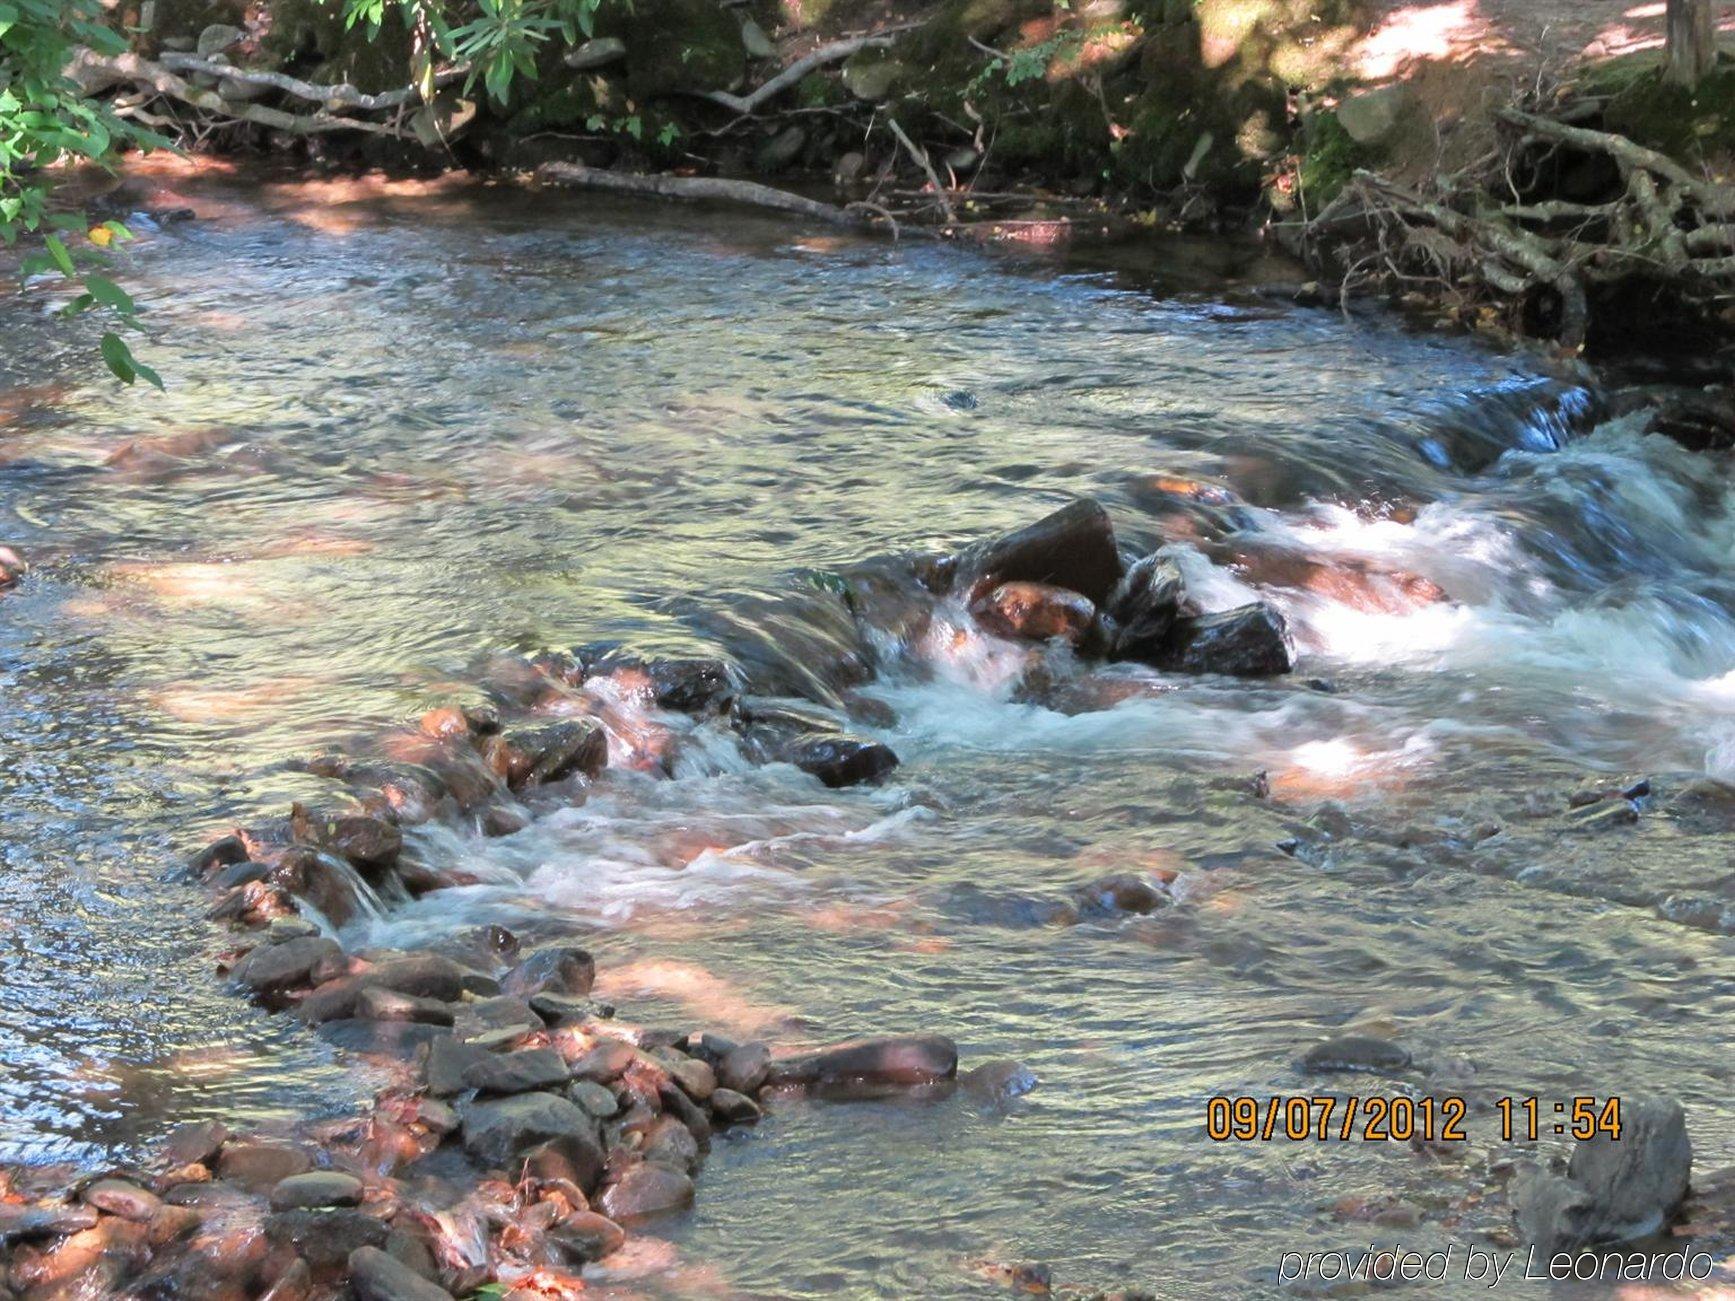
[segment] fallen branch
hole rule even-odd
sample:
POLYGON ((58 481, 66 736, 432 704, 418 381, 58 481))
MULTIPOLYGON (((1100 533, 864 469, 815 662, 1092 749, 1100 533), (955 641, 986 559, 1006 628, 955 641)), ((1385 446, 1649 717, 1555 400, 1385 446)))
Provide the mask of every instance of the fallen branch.
POLYGON ((941 183, 925 150, 918 148, 894 118, 888 117, 887 121, 889 128, 900 144, 918 164, 926 174, 948 224, 956 223, 956 215, 947 196, 946 189, 941 183))
POLYGON ((399 138, 412 138, 393 125, 339 116, 323 110, 301 115, 261 105, 226 101, 215 91, 195 87, 161 65, 134 54, 105 57, 86 50, 79 55, 82 66, 114 78, 111 84, 132 83, 212 115, 251 123, 294 135, 311 135, 350 130, 399 138))
MULTIPOLYGON (((173 71, 205 74, 252 85, 274 88, 294 97, 332 109, 345 108, 366 112, 385 112, 408 104, 423 102, 423 96, 420 87, 410 87, 374 94, 364 93, 351 84, 321 85, 306 82, 280 72, 237 68, 194 55, 171 53, 161 56, 160 65, 173 71)), ((439 71, 432 80, 436 89, 463 79, 470 74, 468 64, 439 71)))
POLYGON ((862 50, 890 48, 896 34, 911 29, 913 23, 868 35, 844 39, 821 46, 790 65, 748 95, 739 96, 723 91, 697 92, 698 96, 719 104, 742 116, 753 115, 761 105, 794 86, 817 69, 839 62, 862 50))
POLYGON ((848 228, 873 230, 875 223, 865 214, 753 182, 718 178, 680 177, 663 174, 642 175, 601 170, 576 163, 553 162, 542 165, 536 174, 541 180, 572 188, 690 202, 720 202, 774 210, 848 228))

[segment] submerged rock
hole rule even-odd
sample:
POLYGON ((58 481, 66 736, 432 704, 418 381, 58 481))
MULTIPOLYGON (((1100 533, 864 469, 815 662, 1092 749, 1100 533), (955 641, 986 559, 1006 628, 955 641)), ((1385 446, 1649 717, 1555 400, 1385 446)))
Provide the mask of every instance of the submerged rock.
POLYGON ((352 1252, 347 1259, 351 1289, 358 1301, 453 1301, 452 1293, 423 1277, 385 1251, 373 1246, 362 1246, 352 1252))
POLYGON ((1147 914, 1172 901, 1169 892, 1153 881, 1133 873, 1118 873, 1098 879, 1078 888, 1073 894, 1080 913, 1108 914, 1121 913, 1147 914))
POLYGON ((1692 1153, 1681 1104, 1662 1097, 1628 1097, 1621 1105, 1619 1139, 1603 1133, 1576 1143, 1564 1177, 1538 1166, 1527 1167, 1515 1178, 1511 1196, 1516 1224, 1526 1240, 1547 1253, 1599 1244, 1615 1244, 1654 1236, 1669 1224, 1684 1202, 1689 1187, 1692 1153))
POLYGON ((1303 1070, 1314 1073, 1353 1072, 1388 1073, 1407 1069, 1412 1062, 1411 1054, 1397 1043, 1371 1036, 1349 1035, 1332 1039, 1317 1045, 1306 1053, 1301 1062, 1303 1070))
POLYGON ((270 1204, 273 1210, 330 1207, 352 1207, 360 1204, 364 1189, 360 1180, 350 1175, 334 1171, 310 1171, 282 1179, 270 1190, 270 1204))
POLYGON ((768 1081, 771 1085, 799 1085, 855 1083, 915 1086, 953 1078, 957 1070, 957 1049, 952 1040, 943 1036, 930 1034, 862 1039, 838 1044, 801 1055, 771 1060, 768 1081))
POLYGON ((801 770, 817 777, 828 787, 837 788, 880 781, 899 765, 898 757, 889 747, 881 743, 839 734, 805 736, 790 743, 781 751, 781 757, 801 770))
POLYGON ((605 768, 608 756, 607 737, 601 723, 591 719, 565 721, 540 727, 514 729, 489 740, 486 756, 493 770, 513 789, 556 781, 577 773, 594 778, 605 768))
POLYGON ((1101 504, 1083 498, 1027 526, 968 548, 957 558, 954 587, 971 592, 982 586, 1018 582, 1055 585, 1082 594, 1098 607, 1105 603, 1122 577, 1122 568, 1111 521, 1101 504))
POLYGON ((539 947, 526 954, 500 981, 504 993, 527 999, 537 995, 550 994, 582 997, 589 994, 594 984, 596 969, 594 958, 588 951, 575 945, 559 944, 539 947))

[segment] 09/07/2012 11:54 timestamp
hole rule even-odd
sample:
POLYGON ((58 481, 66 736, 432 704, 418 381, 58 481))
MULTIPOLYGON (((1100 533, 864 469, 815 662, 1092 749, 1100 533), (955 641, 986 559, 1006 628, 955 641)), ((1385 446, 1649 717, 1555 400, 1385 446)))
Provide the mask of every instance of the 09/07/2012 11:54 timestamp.
MULTIPOLYGON (((1327 1140, 1468 1142, 1470 1107, 1461 1096, 1276 1095, 1266 1098, 1221 1095, 1210 1098, 1206 1110, 1206 1133, 1211 1140, 1251 1142, 1327 1140)), ((1619 1141, 1621 1130, 1621 1098, 1580 1096, 1556 1103, 1532 1096, 1500 1097, 1493 1102, 1501 1142, 1534 1142, 1549 1135, 1585 1140, 1600 1136, 1619 1141)))

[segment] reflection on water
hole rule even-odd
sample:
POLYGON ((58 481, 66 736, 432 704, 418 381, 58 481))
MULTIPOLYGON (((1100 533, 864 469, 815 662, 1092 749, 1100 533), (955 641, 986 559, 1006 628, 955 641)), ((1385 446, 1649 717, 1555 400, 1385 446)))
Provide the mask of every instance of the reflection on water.
POLYGON ((1414 1208, 1406 1246, 1477 1239, 1476 1173, 1498 1151, 1489 1113, 1457 1161, 1387 1147, 1211 1145, 1201 1122, 1210 1095, 1310 1091, 1294 1059, 1344 1026, 1400 1038, 1435 1085, 1559 1097, 1663 1088, 1685 1101, 1702 1170, 1735 1156, 1720 1020, 1735 990, 1728 937, 1658 917, 1687 896, 1727 901, 1728 836, 1653 816, 1611 833, 1568 828, 1565 796, 1597 775, 1735 773, 1735 603, 1724 574, 1735 532, 1721 468, 1619 422, 1595 428, 1592 397, 1463 347, 1309 313, 1131 293, 1105 278, 1026 271, 953 250, 805 240, 786 226, 475 191, 313 204, 287 191, 196 196, 213 218, 151 240, 132 272, 157 321, 166 397, 120 393, 93 376, 81 343, 14 302, 0 359, 0 538, 29 552, 33 578, 1 602, 0 1158, 97 1160, 197 1114, 261 1123, 352 1107, 372 1078, 307 1035, 244 1008, 209 976, 223 940, 171 866, 208 832, 322 791, 285 763, 464 692, 480 656, 607 639, 687 654, 776 642, 795 574, 1019 524, 1075 493, 1104 500, 1129 545, 1169 547, 1210 606, 1267 595, 1289 612, 1305 659, 1292 680, 1252 683, 1115 671, 1088 684, 1095 710, 1019 703, 996 647, 932 638, 874 684, 905 767, 881 790, 829 792, 788 768, 750 768, 723 738, 691 738, 672 782, 616 773, 588 803, 495 841, 445 827, 415 833, 423 857, 468 865, 481 884, 428 896, 353 937, 418 944, 481 920, 588 937, 609 995, 646 1021, 800 1040, 926 1028, 955 1035, 970 1063, 1015 1056, 1041 1083, 1016 1104, 791 1105, 712 1155, 692 1219, 670 1228, 691 1286, 750 1296, 1002 1294, 981 1261, 1047 1260, 1061 1280, 1184 1296, 1267 1287, 1281 1248, 1359 1246, 1380 1229, 1342 1211, 1359 1196, 1414 1208), (1121 869, 1174 873, 1178 906, 1139 920, 1057 924, 1058 907, 1083 880, 1121 869))

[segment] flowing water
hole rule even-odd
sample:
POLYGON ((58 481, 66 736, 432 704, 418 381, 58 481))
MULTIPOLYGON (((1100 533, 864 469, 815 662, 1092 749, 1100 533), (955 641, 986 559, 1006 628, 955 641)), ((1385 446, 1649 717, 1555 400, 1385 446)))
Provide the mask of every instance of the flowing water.
POLYGON ((1685 1102, 1701 1172, 1735 1161, 1725 1022, 1735 996, 1727 807, 1594 830, 1567 815, 1571 791, 1650 774, 1663 795, 1705 775, 1735 776, 1735 525, 1724 466, 1598 413, 1598 397, 1466 344, 1217 291, 1168 293, 947 248, 841 241, 770 222, 479 191, 392 195, 249 186, 195 196, 207 219, 143 240, 126 272, 153 310, 165 396, 124 392, 94 376, 87 342, 27 298, 7 305, 0 372, 0 510, 33 575, 0 603, 0 1160, 100 1162, 139 1150, 175 1120, 211 1115, 265 1127, 356 1108, 377 1082, 373 1068, 227 994, 211 971, 225 940, 174 866, 213 832, 320 791, 287 763, 466 693, 484 656, 611 639, 677 654, 777 648, 814 577, 874 554, 941 547, 1026 522, 1080 494, 1106 504, 1129 551, 1169 545, 1209 606, 1265 595, 1287 611, 1303 658, 1291 678, 1257 682, 1116 670, 1036 704, 1017 699, 1005 645, 939 635, 889 651, 869 694, 892 706, 901 769, 881 788, 833 792, 788 767, 751 767, 721 732, 691 736, 672 781, 612 773, 587 802, 498 840, 447 827, 414 834, 418 854, 484 881, 351 926, 352 942, 424 943, 479 922, 585 937, 624 1016, 801 1044, 869 1032, 942 1031, 959 1041, 964 1066, 1015 1057, 1040 1081, 1024 1098, 787 1105, 710 1155, 692 1216, 664 1229, 682 1264, 648 1288, 760 1297, 1004 1295, 986 1262, 1046 1261, 1059 1282, 1185 1297, 1271 1290, 1281 1250, 1483 1242, 1488 1166, 1506 1154, 1490 1098, 1665 1091, 1685 1102), (1395 1037, 1417 1058, 1409 1081, 1472 1094, 1471 1143, 1440 1157, 1385 1143, 1211 1143, 1203 1129, 1210 1096, 1319 1091, 1296 1058, 1346 1029, 1395 1037), (1175 872, 1176 905, 1144 918, 1068 922, 1058 909, 1084 881, 1118 870, 1175 872), (1394 1226, 1357 1220, 1356 1198, 1402 1202, 1394 1226))

